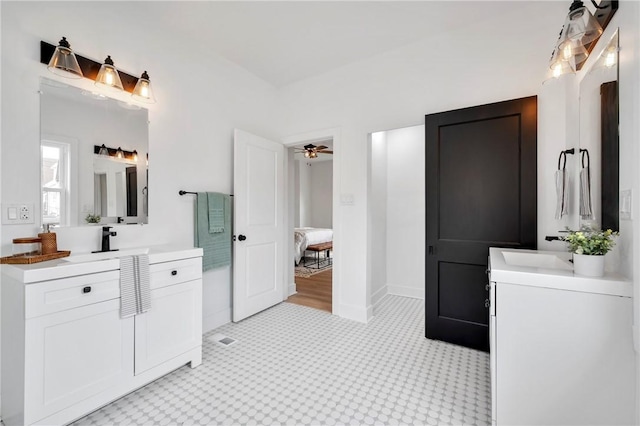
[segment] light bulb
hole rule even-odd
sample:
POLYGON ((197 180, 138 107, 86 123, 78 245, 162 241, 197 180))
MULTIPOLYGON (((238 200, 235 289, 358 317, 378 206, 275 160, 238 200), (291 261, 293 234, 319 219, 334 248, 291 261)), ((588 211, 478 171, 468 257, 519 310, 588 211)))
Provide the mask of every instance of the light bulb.
POLYGON ((553 77, 555 78, 559 78, 562 73, 562 65, 559 63, 558 63, 554 66, 553 71, 553 77))
POLYGON ((567 42, 563 49, 563 56, 565 60, 569 60, 572 56, 572 51, 571 44, 567 42))
POLYGON ((607 67, 611 67, 615 65, 616 63, 616 52, 610 52, 606 55, 605 60, 605 66, 607 67))

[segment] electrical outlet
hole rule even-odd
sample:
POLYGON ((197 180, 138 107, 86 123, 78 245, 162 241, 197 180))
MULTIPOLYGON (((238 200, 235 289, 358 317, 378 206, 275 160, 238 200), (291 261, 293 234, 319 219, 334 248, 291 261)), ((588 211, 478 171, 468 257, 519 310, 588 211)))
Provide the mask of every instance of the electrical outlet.
POLYGON ((2 204, 2 225, 19 224, 28 224, 35 223, 34 218, 34 204, 25 203, 14 204, 2 204))
POLYGON ((30 209, 28 205, 21 205, 20 208, 20 220, 25 221, 31 220, 30 219, 32 214, 30 209))

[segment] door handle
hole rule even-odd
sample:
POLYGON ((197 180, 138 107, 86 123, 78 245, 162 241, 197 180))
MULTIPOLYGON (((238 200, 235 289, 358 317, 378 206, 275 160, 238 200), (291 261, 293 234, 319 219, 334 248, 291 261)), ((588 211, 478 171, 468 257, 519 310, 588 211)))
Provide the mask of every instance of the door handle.
POLYGON ((244 241, 248 238, 246 236, 241 234, 241 235, 238 236, 238 240, 240 241, 244 241))
POLYGON ((489 299, 485 299, 485 308, 489 308, 491 304, 489 299))

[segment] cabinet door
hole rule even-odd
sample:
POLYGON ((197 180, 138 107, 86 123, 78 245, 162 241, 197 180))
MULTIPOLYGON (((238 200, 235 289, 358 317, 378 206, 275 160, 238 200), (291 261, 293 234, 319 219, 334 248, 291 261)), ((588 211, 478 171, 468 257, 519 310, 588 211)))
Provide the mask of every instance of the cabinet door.
POLYGON ((135 315, 135 375, 139 374, 163 363, 202 344, 202 281, 199 279, 156 289, 151 291, 151 308, 147 313, 135 315))
POLYGON ((89 305, 27 320, 25 326, 26 345, 25 366, 25 423, 30 424, 110 388, 133 376, 133 319, 120 319, 119 299, 89 305))

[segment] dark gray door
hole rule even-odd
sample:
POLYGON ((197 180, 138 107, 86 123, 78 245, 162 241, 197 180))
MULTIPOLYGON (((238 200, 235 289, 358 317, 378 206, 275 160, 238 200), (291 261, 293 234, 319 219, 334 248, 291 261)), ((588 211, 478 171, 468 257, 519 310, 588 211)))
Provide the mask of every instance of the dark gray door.
POLYGON ((426 190, 427 212, 426 299, 426 337, 488 351, 488 281, 486 273, 489 247, 536 248, 537 220, 536 202, 537 172, 536 150, 537 140, 537 97, 529 97, 435 114, 426 115, 426 190))

